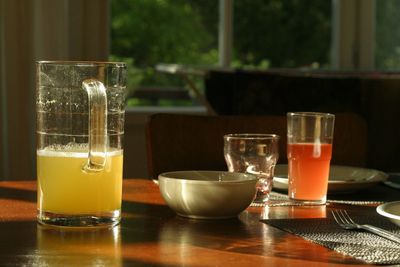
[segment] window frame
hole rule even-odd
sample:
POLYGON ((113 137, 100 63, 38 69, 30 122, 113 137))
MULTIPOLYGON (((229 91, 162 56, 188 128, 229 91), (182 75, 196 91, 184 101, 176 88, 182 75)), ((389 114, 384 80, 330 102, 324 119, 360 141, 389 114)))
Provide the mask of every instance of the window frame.
MULTIPOLYGON (((376 5, 375 0, 332 0, 332 18, 331 63, 332 69, 339 70, 369 70, 374 69, 375 65, 374 58, 375 41, 376 5)), ((233 40, 232 36, 233 24, 233 0, 219 0, 219 22, 219 67, 231 67, 233 40)))

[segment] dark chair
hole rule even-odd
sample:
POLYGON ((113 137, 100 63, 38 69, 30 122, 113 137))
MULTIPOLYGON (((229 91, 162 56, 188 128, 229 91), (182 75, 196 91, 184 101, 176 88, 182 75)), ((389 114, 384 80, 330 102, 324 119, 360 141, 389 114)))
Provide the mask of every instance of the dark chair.
MULTIPOLYGON (((156 178, 161 172, 181 170, 227 170, 223 152, 223 135, 230 133, 272 133, 280 135, 279 148, 280 158, 278 163, 287 163, 286 154, 286 116, 212 116, 169 114, 153 114, 147 124, 146 132, 148 164, 148 173, 151 178, 156 178)), ((350 113, 336 115, 333 155, 332 164, 355 166, 362 166, 366 165, 367 127, 365 122, 360 116, 350 113)))

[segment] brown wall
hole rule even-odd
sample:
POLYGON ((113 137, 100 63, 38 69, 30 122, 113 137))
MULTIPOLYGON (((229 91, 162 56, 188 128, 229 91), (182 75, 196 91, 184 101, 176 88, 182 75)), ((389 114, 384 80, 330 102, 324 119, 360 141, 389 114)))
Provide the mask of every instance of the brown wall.
POLYGON ((4 132, 7 138, 3 144, 6 148, 7 155, 2 156, 7 157, 6 164, 3 168, 2 176, 7 179, 28 179, 32 176, 33 170, 33 147, 34 111, 34 91, 32 86, 34 82, 33 48, 29 45, 33 37, 33 33, 31 29, 28 25, 33 19, 31 10, 33 9, 33 1, 24 1, 18 0, 13 3, 13 1, 4 1, 1 12, 3 23, 3 35, 2 44, 5 52, 1 62, 3 66, 2 78, 6 100, 6 104, 3 125, 7 127, 4 132))
POLYGON ((400 172, 400 85, 400 77, 393 77, 389 79, 371 79, 363 81, 364 98, 366 109, 366 116, 368 124, 369 142, 369 146, 368 160, 371 167, 393 172, 400 172))
POLYGON ((0 179, 22 180, 35 178, 35 92, 35 61, 40 60, 99 60, 103 61, 108 59, 109 47, 109 0, 70 0, 66 1, 42 0, 1 0, 0 5, 0 22, 1 30, 0 41, 1 53, 0 92, 6 97, 1 101, 7 105, 0 108, 3 116, 0 116, 2 131, 0 142, 1 154, 0 179))
POLYGON ((366 72, 329 72, 285 70, 255 71, 245 71, 239 70, 230 72, 214 71, 209 73, 206 82, 206 94, 213 107, 219 114, 230 115, 261 115, 265 114, 282 115, 289 111, 316 111, 336 113, 341 112, 352 112, 360 115, 367 121, 368 133, 368 144, 367 167, 393 172, 400 171, 400 117, 400 73, 366 72))

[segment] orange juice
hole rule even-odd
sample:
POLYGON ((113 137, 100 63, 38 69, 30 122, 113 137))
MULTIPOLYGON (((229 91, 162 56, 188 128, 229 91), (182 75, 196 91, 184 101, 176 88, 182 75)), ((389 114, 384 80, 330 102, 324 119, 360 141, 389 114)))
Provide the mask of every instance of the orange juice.
POLYGON ((289 182, 289 198, 297 200, 305 200, 316 201, 325 200, 327 191, 329 172, 330 161, 332 152, 332 144, 294 143, 296 144, 288 144, 289 182))
POLYGON ((93 214, 105 212, 112 212, 121 209, 123 155, 122 150, 112 150, 107 153, 104 170, 97 172, 87 172, 82 169, 87 162, 88 153, 72 149, 58 150, 45 149, 37 151, 38 187, 38 209, 45 212, 59 214, 77 215, 78 214, 93 214))

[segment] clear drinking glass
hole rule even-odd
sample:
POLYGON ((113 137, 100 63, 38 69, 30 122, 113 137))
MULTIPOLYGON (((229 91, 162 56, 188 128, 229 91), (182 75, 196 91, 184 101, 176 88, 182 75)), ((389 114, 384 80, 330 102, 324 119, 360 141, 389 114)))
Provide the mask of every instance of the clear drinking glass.
POLYGON ((327 192, 330 163, 332 152, 332 146, 334 127, 334 115, 327 113, 301 112, 296 113, 287 113, 287 139, 288 175, 289 181, 288 190, 289 198, 294 201, 303 204, 325 204, 327 192))
POLYGON ((279 156, 279 148, 278 146, 279 136, 274 134, 229 134, 224 136, 224 154, 227 165, 230 172, 237 172, 255 174, 259 180, 257 186, 257 195, 254 201, 262 203, 268 201, 270 192, 272 188, 272 182, 274 174, 274 169, 279 156))
POLYGON ((120 220, 121 214, 122 180, 124 116, 126 77, 126 67, 125 63, 99 62, 84 62, 42 61, 37 63, 37 70, 36 74, 37 82, 36 99, 37 121, 37 141, 38 219, 39 223, 61 226, 109 226, 117 224, 120 220))

